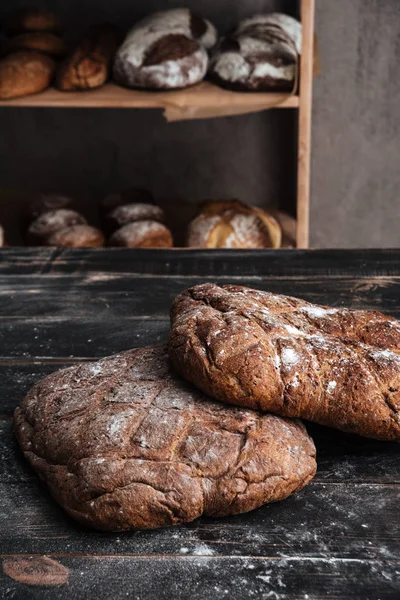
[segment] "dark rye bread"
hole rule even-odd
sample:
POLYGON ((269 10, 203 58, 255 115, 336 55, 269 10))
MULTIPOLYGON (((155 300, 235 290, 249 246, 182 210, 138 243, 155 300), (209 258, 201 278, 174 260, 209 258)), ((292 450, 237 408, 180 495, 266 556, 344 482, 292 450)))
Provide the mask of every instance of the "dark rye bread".
POLYGON ((15 431, 24 455, 46 483, 51 493, 70 515, 86 525, 110 531, 155 528, 189 522, 202 515, 223 516, 249 511, 265 503, 283 499, 306 485, 314 475, 316 468, 314 445, 301 422, 228 407, 210 400, 172 372, 165 347, 151 347, 133 350, 89 364, 85 363, 54 373, 34 386, 14 414, 15 431))
POLYGON ((157 12, 152 14, 135 25, 129 32, 124 42, 117 52, 113 71, 116 82, 128 87, 155 89, 177 89, 196 84, 205 77, 208 65, 208 57, 207 50, 215 45, 217 38, 216 30, 212 24, 185 7, 157 12))
POLYGON ((400 323, 394 319, 376 312, 358 311, 317 306, 298 299, 231 285, 204 284, 185 291, 174 301, 171 313, 172 327, 169 340, 169 352, 172 363, 183 376, 205 392, 221 401, 291 417, 298 417, 375 439, 400 441, 400 323))

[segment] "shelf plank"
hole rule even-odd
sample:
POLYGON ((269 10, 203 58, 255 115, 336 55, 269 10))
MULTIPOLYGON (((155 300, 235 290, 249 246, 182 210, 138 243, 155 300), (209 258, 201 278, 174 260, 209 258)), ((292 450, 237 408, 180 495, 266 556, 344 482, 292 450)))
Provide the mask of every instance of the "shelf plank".
POLYGON ((125 89, 112 83, 108 84, 97 90, 73 92, 61 92, 53 88, 38 94, 10 100, 1 101, 0 106, 27 107, 80 108, 130 108, 165 109, 168 117, 172 120, 180 118, 199 118, 207 116, 217 116, 241 114, 248 112, 256 112, 269 108, 297 108, 299 104, 298 97, 285 94, 257 93, 242 93, 225 90, 208 82, 203 82, 198 85, 184 90, 176 91, 151 92, 125 89))

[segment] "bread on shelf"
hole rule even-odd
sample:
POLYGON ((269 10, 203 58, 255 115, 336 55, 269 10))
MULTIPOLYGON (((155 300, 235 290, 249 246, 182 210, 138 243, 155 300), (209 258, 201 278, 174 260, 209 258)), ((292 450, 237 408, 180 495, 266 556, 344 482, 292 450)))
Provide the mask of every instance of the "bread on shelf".
POLYGON ((105 243, 105 239, 103 233, 98 229, 86 224, 78 224, 65 227, 56 231, 49 236, 46 241, 46 245, 50 246, 76 248, 94 248, 103 247, 105 243))
POLYGON ((210 62, 210 76, 219 84, 234 90, 257 91, 284 91, 289 92, 294 90, 299 62, 298 58, 301 53, 302 37, 302 27, 300 22, 286 14, 280 13, 272 13, 259 15, 243 20, 235 31, 222 39, 210 62))
POLYGON ((28 32, 48 32, 59 33, 62 29, 61 23, 57 15, 51 12, 37 8, 23 8, 13 13, 10 18, 6 28, 7 35, 10 36, 28 32))
POLYGON ((56 80, 56 87, 63 91, 67 91, 91 89, 97 88, 105 84, 110 77, 111 73, 111 66, 117 49, 119 33, 118 29, 112 25, 108 24, 102 24, 90 28, 74 50, 57 69, 56 80))
POLYGON ((123 205, 112 210, 106 218, 107 228, 109 231, 113 231, 129 223, 146 220, 150 220, 162 223, 165 221, 165 216, 163 210, 158 206, 153 204, 137 203, 123 205))
POLYGON ((161 223, 150 220, 145 220, 126 224, 116 231, 111 237, 108 245, 113 246, 131 248, 169 248, 173 247, 173 238, 169 229, 161 223))
POLYGON ((60 58, 66 54, 66 47, 62 38, 50 32, 27 32, 9 39, 6 44, 6 52, 11 53, 23 50, 32 50, 46 54, 55 58, 60 58))
POLYGON ((175 89, 184 88, 195 84, 203 80, 207 72, 208 66, 208 55, 207 50, 212 48, 216 43, 217 35, 215 28, 210 22, 195 14, 187 8, 177 8, 152 14, 135 25, 128 34, 124 42, 117 53, 114 65, 114 77, 117 82, 128 87, 151 89, 175 89))
POLYGON ((251 207, 236 200, 230 201, 209 201, 204 204, 199 215, 189 225, 187 237, 187 246, 201 248, 241 248, 246 249, 269 248, 281 248, 282 236, 282 231, 278 222, 271 214, 257 207, 251 207))
POLYGON ((5 100, 24 96, 40 92, 48 88, 51 83, 55 70, 55 63, 50 57, 38 52, 24 50, 6 56, 0 60, 0 100, 5 100))

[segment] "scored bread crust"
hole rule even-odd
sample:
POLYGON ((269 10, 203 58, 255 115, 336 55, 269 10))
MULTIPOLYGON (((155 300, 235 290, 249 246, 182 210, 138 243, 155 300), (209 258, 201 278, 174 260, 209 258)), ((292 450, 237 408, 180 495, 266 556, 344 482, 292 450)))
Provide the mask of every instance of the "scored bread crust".
POLYGON ((136 24, 129 32, 124 42, 117 52, 113 70, 115 79, 119 84, 131 87, 154 89, 178 89, 196 84, 205 77, 208 66, 208 57, 207 50, 216 43, 217 35, 215 28, 210 22, 195 14, 187 8, 179 8, 154 13, 136 24))
POLYGON ((237 200, 223 201, 209 201, 203 204, 200 214, 189 224, 187 238, 187 247, 210 248, 242 248, 246 249, 263 248, 280 248, 282 241, 282 231, 280 225, 273 216, 259 208, 249 206, 237 200))
POLYGON ((223 516, 249 511, 265 503, 280 500, 303 488, 316 473, 315 447, 301 422, 225 406, 210 399, 177 376, 171 368, 165 348, 160 346, 129 351, 91 363, 85 363, 54 373, 35 385, 15 411, 14 418, 16 435, 26 458, 46 483, 51 493, 70 515, 86 525, 105 530, 145 529, 187 523, 202 515, 223 516))
POLYGON ((185 291, 176 298, 171 309, 171 330, 169 340, 169 354, 174 367, 188 380, 213 397, 222 401, 291 417, 297 417, 376 439, 400 441, 400 325, 398 321, 381 313, 322 307, 298 299, 231 285, 203 284, 185 291))

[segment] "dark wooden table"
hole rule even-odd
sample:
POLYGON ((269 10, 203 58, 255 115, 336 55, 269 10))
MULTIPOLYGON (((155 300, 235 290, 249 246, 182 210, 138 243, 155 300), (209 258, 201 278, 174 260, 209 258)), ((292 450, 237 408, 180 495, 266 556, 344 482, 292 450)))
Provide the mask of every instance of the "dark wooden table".
POLYGON ((283 502, 267 506, 241 516, 217 520, 205 518, 186 526, 149 532, 106 534, 87 530, 64 515, 23 460, 12 435, 11 413, 34 381, 59 368, 137 346, 165 342, 169 326, 168 313, 172 298, 185 288, 204 281, 233 282, 265 290, 296 295, 310 301, 348 307, 378 309, 400 318, 400 251, 331 251, 227 252, 127 251, 123 250, 77 251, 10 249, 1 251, 0 356, 1 388, 0 415, 0 598, 20 599, 178 599, 282 599, 346 598, 375 599, 400 598, 400 494, 399 445, 363 439, 313 425, 308 426, 318 448, 318 475, 305 490, 283 502))

